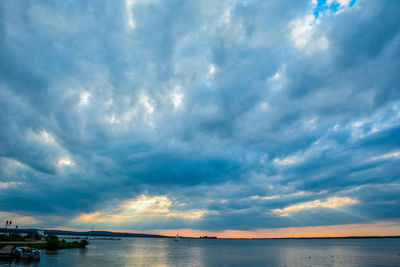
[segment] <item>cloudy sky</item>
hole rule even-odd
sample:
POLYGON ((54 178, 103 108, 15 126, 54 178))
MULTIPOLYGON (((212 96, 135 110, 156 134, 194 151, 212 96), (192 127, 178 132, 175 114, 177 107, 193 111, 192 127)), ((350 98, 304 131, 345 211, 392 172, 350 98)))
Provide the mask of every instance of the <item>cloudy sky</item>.
POLYGON ((338 0, 259 1, 253 0, 205 0, 45 1, 5 0, 0 3, 0 220, 11 219, 22 227, 35 227, 77 229, 102 229, 175 234, 177 230, 186 234, 211 233, 223 236, 264 236, 374 234, 400 234, 400 1, 338 0))

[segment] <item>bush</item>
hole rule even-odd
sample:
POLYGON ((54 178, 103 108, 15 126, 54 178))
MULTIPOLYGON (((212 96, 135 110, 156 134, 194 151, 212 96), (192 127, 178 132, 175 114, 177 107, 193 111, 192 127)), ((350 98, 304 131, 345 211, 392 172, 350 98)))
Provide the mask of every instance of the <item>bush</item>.
POLYGON ((84 239, 82 239, 79 243, 79 247, 81 248, 85 248, 89 243, 88 240, 84 239))
POLYGON ((79 243, 78 241, 68 242, 66 240, 62 240, 60 241, 57 236, 49 236, 48 240, 47 241, 47 249, 52 250, 60 249, 75 248, 84 248, 90 243, 86 240, 81 240, 79 243))
POLYGON ((47 248, 50 250, 55 250, 59 248, 59 244, 60 242, 57 236, 53 235, 51 236, 49 236, 47 242, 47 248))

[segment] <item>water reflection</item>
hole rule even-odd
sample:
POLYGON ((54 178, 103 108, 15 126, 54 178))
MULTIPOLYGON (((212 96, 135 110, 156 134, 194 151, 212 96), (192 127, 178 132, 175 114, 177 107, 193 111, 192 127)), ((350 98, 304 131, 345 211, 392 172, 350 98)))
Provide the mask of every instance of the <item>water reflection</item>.
POLYGON ((0 266, 11 266, 11 261, 5 260, 0 260, 0 266))
MULTIPOLYGON (((39 262, 19 261, 15 261, 15 265, 22 266, 30 266, 35 267, 40 265, 40 263, 39 262)), ((13 266, 13 262, 10 266, 13 266)))
POLYGON ((187 239, 182 239, 178 242, 176 242, 172 239, 137 239, 131 241, 129 245, 124 247, 125 252, 124 255, 124 260, 125 266, 199 266, 204 266, 202 263, 202 249, 198 246, 187 246, 190 241, 187 239))
POLYGON ((246 266, 400 266, 400 239, 339 240, 198 240, 181 239, 178 243, 172 239, 128 238, 120 240, 92 240, 87 249, 70 249, 55 251, 42 251, 40 263, 15 262, 11 264, 7 262, 0 262, 0 266, 84 266, 88 267, 107 266, 246 266))
POLYGON ((204 256, 204 251, 202 246, 197 246, 191 243, 191 239, 180 239, 179 243, 172 240, 165 240, 169 243, 166 247, 167 253, 166 266, 205 266, 202 260, 204 256))
POLYGON ((87 254, 87 249, 80 248, 82 249, 78 249, 80 255, 83 255, 87 254))
POLYGON ((57 255, 59 254, 59 250, 41 250, 41 254, 45 253, 46 255, 50 256, 57 255))

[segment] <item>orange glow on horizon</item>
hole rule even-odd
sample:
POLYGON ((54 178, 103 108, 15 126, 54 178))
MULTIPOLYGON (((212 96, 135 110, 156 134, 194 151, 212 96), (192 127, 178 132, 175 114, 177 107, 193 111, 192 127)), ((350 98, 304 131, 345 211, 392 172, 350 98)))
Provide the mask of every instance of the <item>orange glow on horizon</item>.
POLYGON ((197 237, 206 235, 209 236, 216 236, 220 238, 279 238, 302 237, 335 237, 358 236, 400 236, 400 221, 381 221, 372 223, 358 224, 337 225, 323 226, 298 227, 282 228, 259 229, 251 231, 236 230, 214 231, 205 231, 189 229, 157 230, 152 231, 152 233, 170 236, 175 236, 178 232, 180 236, 197 237))
MULTIPOLYGON (((259 229, 251 231, 237 230, 212 231, 189 229, 169 229, 143 230, 121 229, 93 229, 97 231, 124 232, 129 233, 135 233, 156 234, 174 237, 177 233, 181 236, 186 237, 215 236, 219 238, 279 238, 302 237, 335 237, 358 236, 400 236, 400 220, 396 221, 383 221, 361 224, 333 225, 327 226, 292 227, 288 228, 273 228, 259 229)), ((50 228, 54 230, 79 231, 90 231, 90 229, 83 229, 63 227, 50 228)))

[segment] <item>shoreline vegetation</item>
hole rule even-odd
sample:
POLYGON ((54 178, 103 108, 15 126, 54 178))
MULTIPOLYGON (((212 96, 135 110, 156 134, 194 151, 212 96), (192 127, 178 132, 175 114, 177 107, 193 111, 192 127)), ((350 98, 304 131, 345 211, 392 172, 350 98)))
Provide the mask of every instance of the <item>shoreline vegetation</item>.
MULTIPOLYGON (((104 231, 79 231, 59 230, 42 230, 45 235, 69 236, 100 237, 104 238, 107 237, 132 237, 155 238, 173 238, 175 237, 160 235, 153 234, 131 233, 118 232, 104 231)), ((0 228, 0 232, 7 233, 37 233, 40 229, 12 229, 0 228)))
POLYGON ((87 239, 82 239, 79 241, 67 241, 64 239, 60 240, 57 235, 50 235, 46 237, 46 240, 41 239, 41 237, 37 238, 37 236, 30 234, 24 237, 19 234, 13 233, 6 236, 0 236, 0 249, 8 245, 16 247, 29 247, 38 249, 55 250, 59 249, 80 248, 85 248, 89 243, 87 239))
POLYGON ((15 234, 14 237, 11 237, 6 240, 0 240, 0 249, 8 245, 11 245, 15 247, 28 247, 40 249, 53 250, 61 249, 78 248, 86 248, 87 245, 89 245, 89 241, 85 239, 78 241, 73 241, 71 242, 64 239, 60 240, 57 236, 53 235, 48 237, 47 240, 38 240, 34 241, 28 240, 20 240, 20 238, 15 238, 15 234))

